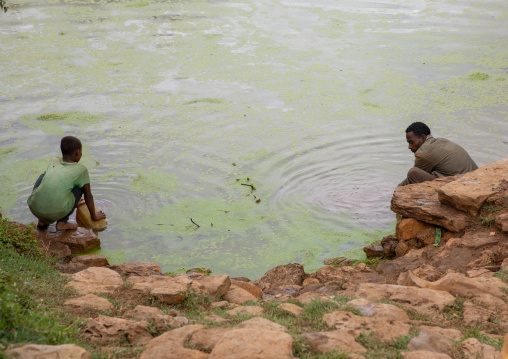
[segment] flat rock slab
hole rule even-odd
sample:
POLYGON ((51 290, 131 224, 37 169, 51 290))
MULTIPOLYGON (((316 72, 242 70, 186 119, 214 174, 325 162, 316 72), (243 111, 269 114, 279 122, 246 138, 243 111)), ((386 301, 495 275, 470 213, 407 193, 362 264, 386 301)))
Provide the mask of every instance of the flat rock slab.
POLYGON ((498 192, 508 190, 508 182, 506 176, 508 172, 508 156, 504 159, 485 165, 474 171, 463 175, 462 177, 439 188, 438 193, 439 201, 471 215, 476 216, 487 199, 498 192))
POLYGON ((150 262, 129 262, 125 263, 111 265, 108 267, 111 269, 127 276, 142 276, 163 275, 160 267, 158 264, 150 262))
POLYGON ((207 295, 213 298, 220 297, 227 293, 231 285, 231 281, 229 275, 218 275, 210 276, 204 275, 194 276, 193 279, 196 283, 197 282, 203 286, 205 290, 207 295))
POLYGON ((232 279, 231 280, 231 284, 241 288, 247 291, 251 294, 258 299, 262 298, 262 294, 263 294, 262 290, 253 283, 252 282, 248 282, 232 279))
POLYGON ((394 305, 383 303, 374 303, 367 300, 363 298, 350 301, 346 304, 353 306, 361 312, 363 316, 381 318, 386 318, 391 320, 402 321, 408 321, 410 320, 407 314, 403 309, 399 308, 394 305))
POLYGON ((146 346, 146 350, 142 352, 139 358, 142 359, 205 359, 209 355, 198 350, 184 348, 184 344, 192 335, 194 333, 205 328, 203 325, 187 325, 187 326, 169 331, 149 341, 146 346))
POLYGON ((227 311, 226 314, 233 316, 240 314, 241 315, 259 315, 263 313, 264 309, 258 306, 240 306, 233 309, 227 311))
POLYGON ((131 289, 149 293, 161 301, 168 304, 175 304, 183 302, 185 299, 193 282, 186 276, 174 276, 172 277, 156 275, 146 277, 136 276, 132 276, 127 279, 128 283, 133 283, 133 288, 131 289))
POLYGON ((133 309, 125 312, 123 315, 126 318, 140 320, 153 321, 156 317, 160 315, 164 315, 161 309, 154 307, 138 305, 133 309))
POLYGON ((403 358, 406 359, 452 359, 449 355, 441 353, 438 353, 430 351, 423 351, 419 350, 417 351, 403 352, 401 353, 403 358))
POLYGON ((59 231, 51 231, 48 229, 42 230, 38 229, 36 232, 38 241, 43 243, 48 246, 49 246, 51 242, 58 242, 65 245, 70 249, 72 254, 78 254, 87 252, 100 247, 100 239, 91 231, 83 227, 79 227, 75 230, 59 231))
POLYGON ((91 267, 70 276, 72 279, 66 286, 74 288, 81 294, 85 294, 97 292, 98 293, 110 293, 123 285, 123 280, 118 273, 110 269, 103 267, 91 267))
POLYGON ((365 352, 367 351, 363 346, 356 342, 354 336, 342 331, 334 331, 332 332, 319 332, 302 334, 303 336, 311 346, 313 350, 321 354, 325 352, 335 350, 340 352, 355 353, 365 352))
POLYGON ((275 323, 265 318, 259 317, 255 317, 248 320, 242 322, 235 327, 238 328, 243 328, 254 329, 267 330, 285 332, 287 328, 277 323, 275 323))
POLYGON ((217 328, 203 329, 199 330, 193 333, 188 343, 194 348, 203 351, 207 352, 211 352, 219 340, 228 332, 234 329, 232 328, 227 328, 215 327, 217 328))
POLYGON ((89 309, 98 310, 113 310, 114 308, 113 304, 109 302, 106 298, 103 298, 93 294, 87 294, 87 295, 75 298, 68 299, 64 303, 65 306, 77 310, 85 310, 89 309))
POLYGON ((462 341, 462 348, 464 355, 466 359, 474 359, 478 358, 483 359, 505 359, 507 356, 501 356, 501 352, 496 351, 494 347, 484 344, 480 342, 475 338, 470 338, 462 341))
POLYGON ((229 289, 225 295, 224 298, 225 299, 232 303, 238 304, 242 304, 249 301, 254 301, 258 299, 248 291, 242 288, 235 285, 231 285, 229 289))
POLYGON ((277 307, 278 310, 281 310, 294 315, 296 316, 300 316, 304 312, 304 308, 295 304, 289 303, 283 303, 278 306, 277 307))
POLYGON ((376 334, 382 342, 390 342, 397 338, 408 334, 410 330, 410 326, 402 321, 396 321, 385 318, 371 318, 358 316, 351 312, 347 311, 336 311, 323 315, 323 321, 331 328, 333 328, 341 332, 351 335, 355 338, 361 334, 367 332, 372 332, 376 334))
POLYGON ((428 351, 437 353, 441 353, 449 355, 451 354, 453 346, 453 339, 447 336, 442 335, 435 332, 426 330, 422 330, 417 337, 414 337, 408 344, 408 349, 414 351, 428 351))
POLYGON ((118 318, 100 315, 99 317, 89 320, 83 331, 83 336, 92 342, 99 344, 103 344, 120 343, 122 336, 126 337, 129 342, 133 345, 145 345, 153 338, 148 329, 148 322, 144 321, 134 321, 118 318))
POLYGON ((271 288, 275 288, 280 286, 291 285, 296 285, 301 286, 306 275, 304 269, 302 265, 298 263, 291 263, 293 264, 280 265, 267 271, 263 277, 258 281, 264 290, 271 288))
POLYGON ((443 227, 453 232, 459 232, 465 229, 472 223, 469 215, 451 206, 444 205, 439 201, 438 194, 438 189, 457 178, 455 177, 447 177, 421 183, 404 186, 400 186, 395 189, 391 202, 391 210, 405 217, 416 219, 423 222, 432 224, 443 227))
POLYGON ((380 300, 385 299, 408 306, 420 312, 428 313, 443 309, 445 305, 454 303, 455 297, 446 291, 440 290, 433 290, 424 288, 410 287, 386 284, 382 284, 362 283, 359 287, 354 296, 367 298, 373 300, 380 300))
POLYGON ((242 329, 234 329, 224 334, 214 347, 209 357, 211 359, 277 359, 292 358, 292 347, 294 339, 289 334, 277 331, 271 331, 255 329, 242 329))
POLYGON ((84 349, 74 344, 54 345, 44 345, 30 344, 13 349, 7 350, 4 352, 9 358, 24 359, 52 359, 56 358, 77 359, 91 359, 92 357, 90 353, 84 349))
POLYGON ((457 273, 450 273, 437 281, 428 283, 426 288, 445 291, 455 296, 459 296, 467 298, 472 298, 480 295, 481 294, 489 294, 504 300, 508 300, 508 298, 504 292, 500 288, 499 284, 503 284, 497 282, 496 278, 469 278, 457 273))

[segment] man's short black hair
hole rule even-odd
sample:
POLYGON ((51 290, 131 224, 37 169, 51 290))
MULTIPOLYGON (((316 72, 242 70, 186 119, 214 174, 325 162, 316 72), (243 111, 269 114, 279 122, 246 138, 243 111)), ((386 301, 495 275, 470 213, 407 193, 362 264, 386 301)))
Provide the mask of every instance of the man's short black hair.
POLYGON ((62 137, 60 148, 61 146, 61 148, 62 155, 72 155, 73 152, 77 150, 81 150, 82 146, 81 141, 77 138, 73 136, 67 136, 63 138, 62 137))
POLYGON ((421 135, 426 135, 426 136, 430 135, 431 131, 430 129, 425 123, 421 122, 415 122, 410 125, 410 127, 409 125, 405 131, 406 133, 413 132, 413 134, 419 137, 423 136, 421 135))

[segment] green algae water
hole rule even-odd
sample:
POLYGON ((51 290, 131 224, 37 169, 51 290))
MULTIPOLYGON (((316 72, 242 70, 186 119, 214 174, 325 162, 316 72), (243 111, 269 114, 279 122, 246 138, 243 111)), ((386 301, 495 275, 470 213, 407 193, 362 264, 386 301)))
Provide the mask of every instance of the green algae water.
POLYGON ((392 192, 414 161, 405 141, 404 130, 414 120, 428 123, 435 137, 446 137, 464 146, 480 166, 502 158, 508 153, 508 47, 508 12, 505 1, 417 0, 356 1, 198 0, 176 1, 9 0, 10 10, 0 18, 0 212, 24 223, 35 220, 25 204, 37 176, 44 171, 51 157, 59 154, 59 141, 63 135, 76 135, 84 143, 82 163, 89 168, 96 205, 108 214, 109 228, 99 234, 103 253, 112 264, 124 261, 155 261, 167 272, 193 267, 210 267, 214 273, 258 278, 267 270, 279 264, 298 261, 310 271, 321 266, 324 258, 346 255, 362 259, 362 247, 394 231, 395 217, 389 208, 392 192))

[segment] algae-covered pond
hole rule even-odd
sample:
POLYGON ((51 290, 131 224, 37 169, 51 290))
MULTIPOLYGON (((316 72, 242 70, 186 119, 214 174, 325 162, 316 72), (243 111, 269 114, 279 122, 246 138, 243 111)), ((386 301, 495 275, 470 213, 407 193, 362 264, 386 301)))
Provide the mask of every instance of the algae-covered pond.
POLYGON ((0 212, 23 223, 35 220, 25 205, 32 186, 52 156, 58 155, 60 137, 75 134, 84 144, 82 163, 89 168, 95 200, 108 216, 109 228, 100 234, 102 251, 112 263, 123 261, 157 261, 166 272, 198 266, 212 268, 214 272, 259 278, 268 268, 297 260, 310 271, 321 266, 322 259, 347 254, 361 259, 363 246, 393 231, 396 216, 389 209, 392 192, 412 164, 413 156, 405 144, 404 129, 416 119, 428 123, 436 137, 446 137, 463 145, 480 166, 504 157, 508 154, 508 13, 506 1, 413 0, 359 1, 335 0, 295 1, 258 0, 114 1, 8 0, 9 12, 0 14, 0 212))

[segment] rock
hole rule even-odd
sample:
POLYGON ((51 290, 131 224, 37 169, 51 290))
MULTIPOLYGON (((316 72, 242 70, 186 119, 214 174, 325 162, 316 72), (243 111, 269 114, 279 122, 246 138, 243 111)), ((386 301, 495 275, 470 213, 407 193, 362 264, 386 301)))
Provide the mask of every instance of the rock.
POLYGON ((466 275, 470 278, 475 278, 480 277, 489 278, 493 276, 493 274, 490 270, 483 268, 479 269, 468 270, 466 275))
POLYGON ((378 318, 376 317, 370 318, 358 316, 351 312, 347 311, 336 311, 323 315, 323 321, 330 327, 336 329, 340 332, 344 332, 353 335, 355 338, 363 332, 367 332, 372 331, 378 336, 381 341, 390 342, 397 338, 409 334, 410 326, 404 322, 391 320, 387 318, 378 318))
POLYGON ((458 340, 462 337, 462 333, 459 330, 455 329, 449 329, 433 326, 425 326, 423 325, 418 328, 421 331, 419 332, 424 331, 436 334, 441 336, 445 336, 454 340, 458 340))
POLYGON ((306 292, 295 298, 297 301, 303 304, 309 304, 313 301, 315 301, 334 302, 328 296, 320 293, 312 292, 306 292))
POLYGON ((495 218, 495 222, 496 226, 500 228, 503 233, 508 234, 508 213, 499 213, 495 218))
POLYGON ((268 271, 259 281, 264 286, 263 290, 268 288, 272 288, 287 285, 296 285, 301 286, 306 276, 302 265, 298 263, 292 263, 294 264, 280 265, 268 271))
POLYGON ((508 157, 501 160, 485 165, 474 171, 463 175, 462 177, 439 188, 438 193, 438 198, 443 204, 451 206, 461 211, 466 212, 475 217, 487 199, 497 193, 508 189, 508 184, 505 173, 508 173, 508 157))
POLYGON ((439 280, 428 284, 426 288, 437 290, 441 290, 446 291, 455 296, 459 296, 467 298, 471 298, 477 296, 481 293, 487 293, 502 299, 506 296, 497 284, 491 284, 487 282, 481 282, 473 278, 469 278, 457 273, 450 273, 439 280))
POLYGON ((87 294, 87 295, 75 298, 72 298, 65 301, 64 304, 66 307, 71 308, 78 311, 86 311, 91 309, 100 311, 105 310, 113 310, 114 308, 113 304, 111 303, 105 298, 100 297, 93 294, 87 294))
POLYGON ((425 223, 412 218, 405 218, 397 223, 396 228, 396 236, 399 241, 406 241, 417 237, 417 235, 427 229, 432 229, 435 227, 425 223))
POLYGON ((264 309, 260 307, 256 306, 241 306, 230 310, 225 313, 232 316, 234 316, 239 314, 244 315, 259 315, 263 313, 264 309))
MULTIPOLYGON (((50 256, 63 259, 66 261, 72 259, 72 252, 68 246, 60 242, 52 241, 45 243, 39 240, 40 247, 44 249, 50 256)), ((72 273, 85 269, 81 266, 76 270, 72 273)))
POLYGON ((412 271, 414 275, 423 280, 432 282, 437 280, 445 275, 433 266, 429 264, 425 264, 412 271))
POLYGON ((508 258, 506 258, 506 260, 505 258, 501 264, 500 269, 508 272, 508 258))
MULTIPOLYGON (((106 229, 108 223, 106 219, 102 219, 97 221, 92 220, 91 215, 86 205, 79 205, 76 210, 76 220, 79 225, 86 228, 90 228, 96 231, 101 231, 106 229)), ((97 208, 94 208, 97 213, 97 208)))
POLYGON ((99 315, 99 317, 89 320, 83 331, 83 336, 87 339, 98 344, 105 344, 120 343, 121 336, 125 336, 131 345, 145 345, 153 338, 148 329, 148 322, 144 321, 132 321, 124 319, 99 315))
POLYGON ((484 344, 480 342, 475 338, 470 338, 462 341, 462 348, 464 355, 466 359, 498 359, 502 358, 500 353, 502 352, 496 351, 494 347, 484 344))
POLYGON ((104 255, 80 255, 72 258, 71 263, 75 263, 84 265, 86 267, 103 267, 109 265, 108 261, 104 255))
POLYGON ((265 318, 259 317, 255 317, 248 320, 242 322, 235 327, 238 328, 244 328, 266 330, 285 332, 287 328, 279 324, 273 322, 265 318))
POLYGON ((211 315, 204 317, 204 321, 205 320, 215 323, 230 323, 231 321, 230 319, 226 319, 218 315, 211 315))
POLYGON ((349 266, 353 264, 354 262, 354 260, 349 259, 342 257, 337 257, 333 258, 324 259, 322 264, 338 267, 345 266, 349 266))
POLYGON ((373 303, 365 299, 356 299, 351 301, 347 302, 347 304, 353 306, 361 312, 363 316, 369 317, 384 318, 397 321, 408 321, 410 320, 406 312, 402 309, 390 304, 380 303, 373 303))
POLYGON ((186 274, 196 274, 201 275, 203 274, 208 275, 212 273, 212 270, 209 268, 205 268, 199 267, 201 268, 193 268, 186 271, 186 274))
POLYGON ((146 350, 142 352, 139 358, 142 359, 203 359, 208 358, 208 354, 202 352, 198 350, 188 349, 184 347, 184 343, 190 338, 193 333, 204 328, 202 325, 190 325, 169 331, 151 340, 146 346, 146 350))
POLYGON ((152 321, 159 315, 164 315, 164 313, 158 308, 140 305, 138 305, 132 310, 126 311, 123 316, 126 318, 140 320, 152 321))
POLYGON ((449 355, 441 353, 438 353, 430 351, 425 351, 419 350, 417 351, 403 352, 401 353, 403 358, 406 359, 452 359, 449 355))
POLYGON ((76 230, 68 231, 50 231, 50 229, 43 229, 45 230, 37 229, 36 232, 38 241, 43 243, 47 246, 52 242, 58 242, 67 246, 68 246, 72 254, 85 253, 100 247, 100 240, 94 233, 87 229, 79 226, 76 230))
POLYGON ((302 334, 303 336, 308 342, 313 350, 321 354, 325 353, 325 352, 334 350, 342 352, 353 353, 365 352, 367 351, 363 346, 356 342, 354 336, 342 331, 336 331, 332 332, 319 332, 302 334))
POLYGON ((396 246, 395 249, 395 253, 396 257, 401 257, 405 255, 410 249, 410 248, 407 243, 408 242, 400 241, 399 241, 396 246))
POLYGON ((431 331, 422 330, 419 335, 411 340, 408 345, 408 349, 412 351, 429 351, 439 353, 447 354, 447 355, 451 354, 453 346, 453 339, 446 336, 441 335, 431 331))
POLYGON ((283 332, 254 329, 233 329, 223 335, 219 341, 214 347, 208 359, 275 359, 292 358, 292 350, 293 338, 288 334, 283 332))
POLYGON ((465 325, 470 326, 475 326, 479 324, 498 320, 497 316, 499 315, 495 309, 496 308, 484 308, 483 306, 475 305, 472 300, 466 300, 463 305, 463 321, 465 325))
POLYGON ((245 290, 251 294, 259 300, 262 296, 262 290, 254 284, 252 282, 240 281, 232 278, 231 283, 232 284, 245 290))
POLYGON ((427 313, 443 309, 445 305, 454 303, 455 298, 454 296, 445 291, 422 288, 384 284, 362 283, 359 287, 355 294, 358 297, 364 297, 373 300, 380 300, 385 299, 405 305, 407 305, 420 312, 427 313))
POLYGON ((472 249, 481 249, 495 245, 505 238, 505 235, 499 234, 493 236, 489 233, 481 232, 475 232, 469 231, 464 234, 459 241, 455 241, 454 245, 460 247, 464 247, 472 249))
POLYGON ((415 275, 413 271, 407 271, 400 274, 397 280, 397 284, 401 286, 412 286, 420 288, 425 288, 428 283, 428 281, 422 279, 415 275))
POLYGON ((154 319, 154 325, 159 333, 164 332, 168 330, 181 327, 190 323, 190 321, 187 317, 179 315, 177 316, 166 315, 162 314, 163 315, 157 315, 154 319))
POLYGON ((384 255, 384 250, 382 246, 380 245, 368 245, 363 248, 363 250, 368 258, 383 257, 384 255))
POLYGON ((400 186, 395 189, 391 202, 391 210, 405 217, 417 219, 419 221, 443 227, 453 232, 459 232, 467 228, 471 223, 470 217, 466 214, 452 207, 441 204, 438 198, 438 189, 450 182, 454 181, 457 177, 451 177, 437 178, 436 180, 405 186, 400 186))
POLYGON ((162 275, 160 266, 155 263, 149 262, 129 262, 125 263, 118 264, 110 265, 109 268, 118 272, 126 276, 143 276, 162 275))
POLYGON ((222 301, 218 302, 212 302, 210 305, 215 308, 224 309, 232 307, 236 307, 236 305, 231 303, 227 301, 222 301))
POLYGON ((227 328, 215 327, 217 328, 203 329, 199 330, 193 333, 190 338, 189 343, 193 348, 210 353, 217 343, 223 336, 223 335, 234 329, 232 328, 227 328))
POLYGON ((201 284, 205 288, 207 295, 213 298, 219 298, 228 292, 231 285, 231 281, 228 275, 215 275, 213 276, 201 275, 194 278, 193 280, 201 284))
POLYGON ((92 357, 88 351, 74 344, 54 345, 45 345, 29 344, 18 348, 6 350, 5 353, 9 358, 24 359, 52 359, 56 358, 77 359, 91 359, 92 357))
POLYGON ((283 303, 278 306, 277 307, 278 310, 281 310, 294 315, 297 316, 303 314, 304 310, 302 307, 295 304, 289 303, 283 303))
POLYGON ((389 235, 391 236, 389 236, 384 237, 381 241, 381 245, 383 248, 384 253, 385 257, 389 258, 395 256, 395 249, 399 241, 398 240, 396 236, 389 235))
POLYGON ((235 285, 231 285, 228 291, 225 295, 224 298, 230 302, 233 303, 238 304, 242 304, 249 301, 255 301, 258 299, 257 298, 246 290, 235 285))
MULTIPOLYGON (((311 277, 308 277, 303 281, 302 285, 304 288, 310 285, 313 285, 320 284, 319 280, 315 278, 311 277)), ((507 267, 508 265, 508 260, 507 262, 507 267)))
POLYGON ((296 285, 282 285, 284 286, 280 286, 266 289, 263 293, 263 299, 270 299, 276 297, 278 298, 283 297, 287 297, 292 298, 298 296, 303 287, 296 285))
POLYGON ((120 275, 116 272, 107 268, 101 267, 92 267, 71 275, 72 280, 65 286, 67 286, 74 288, 81 294, 85 294, 97 292, 100 293, 110 293, 123 285, 123 280, 120 275))
POLYGON ((133 283, 132 290, 136 290, 149 293, 161 301, 168 304, 176 304, 184 301, 191 286, 192 280, 188 279, 185 275, 181 276, 174 276, 170 277, 168 276, 152 275, 146 277, 136 276, 132 276, 127 279, 128 283, 133 283))
POLYGON ((329 285, 333 284, 336 285, 335 291, 343 289, 355 289, 358 284, 367 282, 376 283, 385 283, 385 279, 371 268, 361 263, 357 266, 349 266, 337 268, 330 266, 326 266, 319 269, 313 275, 322 283, 329 285))
MULTIPOLYGON (((433 226, 429 226, 429 227, 417 233, 415 238, 421 243, 425 246, 429 246, 434 244, 435 243, 436 235, 436 228, 433 226)), ((442 234, 441 241, 442 242, 444 242, 444 237, 442 234)), ((446 232, 449 233, 451 232, 446 232)))

